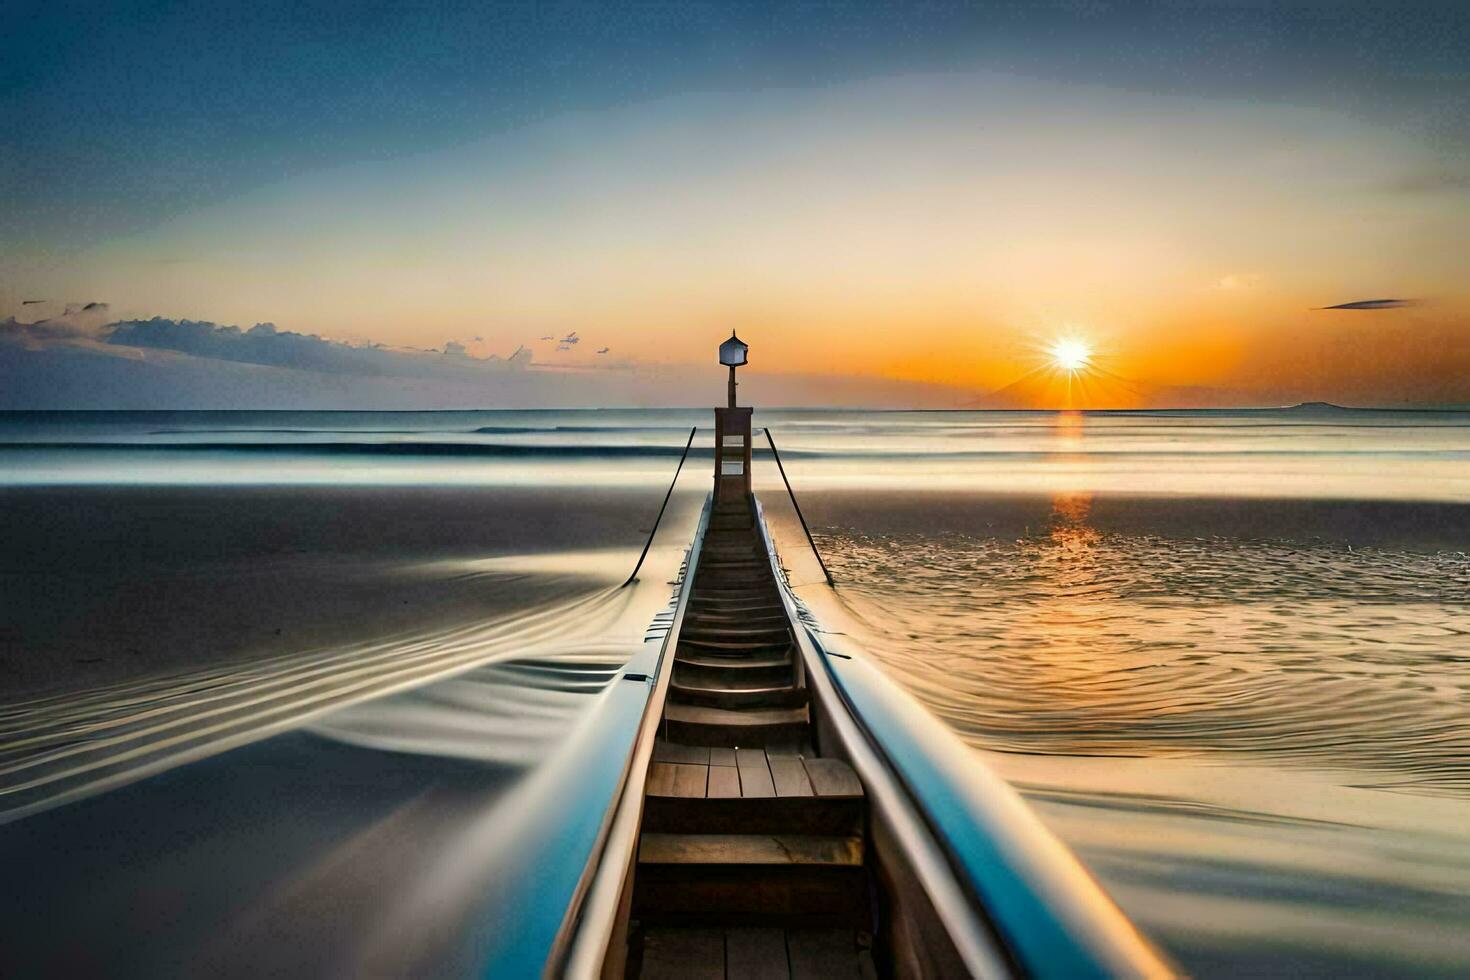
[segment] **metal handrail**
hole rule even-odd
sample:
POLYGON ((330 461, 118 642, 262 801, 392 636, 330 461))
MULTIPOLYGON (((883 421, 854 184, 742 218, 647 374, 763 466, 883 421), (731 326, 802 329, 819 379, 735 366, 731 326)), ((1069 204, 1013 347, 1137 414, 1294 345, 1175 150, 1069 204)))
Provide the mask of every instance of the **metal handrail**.
POLYGON ((669 653, 682 628, 712 508, 713 496, 707 495, 674 602, 674 614, 655 657, 643 656, 625 666, 624 677, 646 681, 648 693, 641 720, 628 752, 620 790, 609 806, 603 833, 590 851, 575 899, 569 904, 542 971, 543 976, 590 978, 599 975, 612 943, 621 912, 623 886, 635 856, 641 821, 645 785, 657 729, 662 717, 674 659, 669 653))
POLYGON ((764 431, 780 473, 782 479, 813 553, 817 559, 829 587, 836 585, 821 556, 818 550, 790 483, 786 476, 774 439, 768 426, 764 431))
POLYGON ((690 449, 698 426, 691 428, 690 435, 680 459, 675 473, 646 542, 633 571, 623 584, 624 588, 636 581, 637 575, 649 551, 664 513, 690 449))

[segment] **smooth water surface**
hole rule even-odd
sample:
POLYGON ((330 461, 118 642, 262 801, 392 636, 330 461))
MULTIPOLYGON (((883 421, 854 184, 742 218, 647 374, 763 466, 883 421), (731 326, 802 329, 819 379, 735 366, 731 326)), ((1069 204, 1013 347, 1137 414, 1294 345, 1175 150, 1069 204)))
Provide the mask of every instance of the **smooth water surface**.
MULTIPOLYGON (((666 596, 708 479, 709 439, 702 433, 642 582, 620 591, 692 425, 708 426, 708 410, 406 413, 13 413, 0 415, 0 488, 6 616, 1 635, 0 849, 47 883, 3 909, 13 966, 55 965, 56 930, 118 954, 132 972, 185 972, 201 962, 248 971, 350 972, 390 961, 381 937, 484 914, 484 900, 422 873, 428 859, 366 860, 384 846, 422 857, 469 846, 491 865, 535 829, 532 787, 566 744, 666 596), (315 940, 287 927, 304 916, 324 923, 315 940)), ((1126 413, 763 412, 838 585, 827 591, 764 452, 756 473, 793 580, 830 629, 849 633, 1021 790, 1147 932, 1196 975, 1466 973, 1470 966, 1470 414, 1459 413, 1317 410, 1126 413)), ((418 963, 465 970, 476 958, 445 926, 418 963)))

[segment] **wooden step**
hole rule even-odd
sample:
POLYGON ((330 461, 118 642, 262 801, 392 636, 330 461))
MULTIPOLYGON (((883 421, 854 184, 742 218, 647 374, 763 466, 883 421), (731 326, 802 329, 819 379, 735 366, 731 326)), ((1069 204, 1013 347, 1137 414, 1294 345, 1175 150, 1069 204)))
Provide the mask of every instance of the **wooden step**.
POLYGON ((854 834, 863 830, 865 807, 863 797, 700 797, 647 796, 644 805, 643 830, 683 833, 769 833, 854 834))
POLYGON ((688 658, 676 655, 673 665, 673 681, 699 687, 710 680, 753 688, 760 685, 789 685, 797 674, 792 657, 703 657, 691 653, 688 658))
POLYGON ((795 708, 767 708, 736 710, 672 703, 666 704, 664 716, 665 732, 669 740, 694 745, 719 746, 762 746, 779 741, 797 741, 808 735, 809 713, 806 706, 795 708))
POLYGON ((761 622, 769 620, 787 623, 784 608, 776 605, 760 605, 750 604, 741 606, 691 605, 686 615, 686 621, 702 621, 715 623, 735 621, 746 622, 761 622))
POLYGON ((706 563, 702 555, 698 571, 703 574, 710 574, 716 572, 723 574, 751 574, 760 575, 768 578, 772 575, 769 563, 755 558, 745 558, 725 559, 713 558, 706 563))
POLYGON ((696 595, 704 591, 727 592, 738 590, 749 592, 760 590, 764 587, 773 589, 774 583, 769 571, 738 571, 706 570, 702 568, 697 572, 694 582, 696 595))
POLYGON ((700 570, 703 571, 707 568, 747 568, 768 574, 771 570, 770 563, 761 555, 726 553, 702 554, 700 561, 700 570))
POLYGON ((691 597, 689 607, 691 611, 724 614, 755 612, 772 613, 779 612, 784 616, 785 608, 774 588, 769 589, 756 590, 750 594, 741 596, 719 596, 708 594, 696 594, 691 597))
POLYGON ((770 570, 764 566, 755 564, 721 565, 706 566, 701 564, 696 576, 696 583, 708 583, 714 585, 726 585, 734 583, 757 585, 772 581, 770 570))
POLYGON ((871 940, 866 932, 852 928, 802 929, 731 927, 650 926, 635 931, 629 963, 636 980, 799 980, 868 980, 878 975, 871 954, 871 940))
POLYGON ((748 548, 719 548, 715 549, 707 548, 700 555, 700 567, 706 567, 711 564, 720 565, 734 563, 757 563, 769 569, 769 563, 764 553, 748 548))
POLYGON ((679 644, 692 652, 701 650, 705 652, 734 657, 773 654, 779 654, 791 646, 792 640, 789 632, 785 629, 755 633, 735 633, 723 630, 705 630, 696 629, 682 632, 679 644))
POLYGON ((815 758, 810 746, 793 743, 789 747, 751 748, 707 747, 658 740, 655 745, 645 797, 644 830, 683 833, 739 833, 848 835, 863 832, 864 793, 855 773, 841 760, 815 758))
POLYGON ((783 621, 772 625, 739 625, 732 623, 710 623, 700 622, 691 625, 686 623, 680 634, 680 639, 719 642, 767 644, 791 642, 790 630, 783 621))
POLYGON ((750 642, 732 642, 704 639, 695 637, 687 639, 681 637, 676 648, 676 655, 691 654, 710 654, 737 657, 743 656, 765 658, 786 653, 791 648, 790 637, 784 637, 778 641, 754 643, 750 642))
POLYGON ((780 597, 773 582, 763 587, 751 587, 747 586, 724 588, 709 588, 697 589, 691 598, 691 606, 695 608, 731 608, 781 606, 780 597))
POLYGON ((638 860, 640 865, 783 865, 862 866, 864 859, 863 839, 859 836, 743 834, 680 834, 644 831, 640 837, 638 860))
POLYGON ((758 618, 747 615, 732 617, 734 621, 722 622, 689 624, 686 618, 686 626, 692 626, 696 631, 707 633, 727 633, 733 636, 750 636, 761 634, 778 633, 789 636, 789 630, 785 617, 768 613, 763 617, 758 618))
POLYGON ((691 597, 692 601, 714 602, 759 599, 766 601, 779 601, 779 594, 773 579, 768 578, 766 582, 754 585, 725 586, 709 585, 697 588, 691 597))
POLYGON ((842 926, 867 927, 869 915, 867 869, 861 864, 840 863, 732 864, 640 863, 634 878, 632 915, 643 924, 778 925, 785 927, 842 926))
POLYGON ((682 665, 697 668, 706 668, 714 670, 726 670, 753 673, 762 669, 790 668, 794 666, 794 661, 790 655, 791 651, 789 647, 783 654, 760 656, 725 656, 707 651, 690 651, 676 653, 676 669, 682 665))
POLYGON ((680 677, 677 673, 670 686, 669 696, 671 700, 687 704, 736 709, 751 707, 798 707, 808 703, 808 692, 806 688, 792 686, 788 679, 786 683, 762 684, 719 683, 717 679, 680 677))
POLYGON ((737 625, 755 627, 760 626, 765 627, 786 626, 788 622, 783 607, 773 605, 766 607, 764 611, 759 610, 724 612, 703 609, 687 612, 684 622, 686 626, 707 624, 712 626, 727 625, 737 625))

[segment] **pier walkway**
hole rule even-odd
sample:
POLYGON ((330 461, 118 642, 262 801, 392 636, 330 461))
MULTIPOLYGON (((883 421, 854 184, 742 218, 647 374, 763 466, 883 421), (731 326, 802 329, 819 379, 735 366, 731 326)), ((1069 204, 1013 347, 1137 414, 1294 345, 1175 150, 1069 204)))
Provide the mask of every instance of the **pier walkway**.
POLYGON ((870 888, 865 864, 866 812, 863 786, 847 762, 817 756, 808 693, 788 620, 749 497, 714 505, 694 581, 648 780, 633 895, 629 974, 646 978, 872 976, 870 888))

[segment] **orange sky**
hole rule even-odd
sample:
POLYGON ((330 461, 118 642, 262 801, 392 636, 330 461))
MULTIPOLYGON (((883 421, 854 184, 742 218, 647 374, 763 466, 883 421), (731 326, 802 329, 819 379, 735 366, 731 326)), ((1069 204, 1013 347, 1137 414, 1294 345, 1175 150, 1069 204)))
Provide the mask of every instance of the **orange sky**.
MULTIPOLYGON (((529 346, 540 363, 586 363, 604 345, 624 364, 702 363, 732 326, 753 343, 754 370, 855 375, 954 385, 976 398, 1014 383, 1044 362, 1036 350, 1066 333, 1086 337, 1116 383, 1088 385, 1093 407, 1187 399, 1197 387, 1295 400, 1468 402, 1470 195, 1453 183, 1417 180, 1448 165, 1430 148, 1349 116, 1316 109, 1140 94, 974 73, 873 80, 818 90, 687 96, 566 117, 455 149, 298 177, 65 258, 31 258, 18 273, 41 294, 107 300, 120 315, 184 317, 428 348, 454 340, 481 354, 529 346), (1314 312, 1315 307, 1388 296, 1419 301, 1401 310, 1314 312), (587 342, 566 353, 539 339, 573 330, 587 342)), ((15 313, 19 295, 4 294, 0 313, 15 313)))

